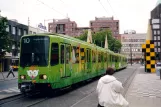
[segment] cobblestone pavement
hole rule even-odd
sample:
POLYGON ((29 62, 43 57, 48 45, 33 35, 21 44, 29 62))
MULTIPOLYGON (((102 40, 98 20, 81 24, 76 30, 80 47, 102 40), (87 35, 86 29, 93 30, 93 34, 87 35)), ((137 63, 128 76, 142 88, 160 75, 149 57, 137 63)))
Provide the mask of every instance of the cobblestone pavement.
POLYGON ((146 73, 144 72, 144 68, 140 68, 139 72, 135 77, 131 85, 128 90, 127 95, 126 93, 126 98, 129 102, 130 103, 130 107, 161 107, 161 81, 159 76, 155 76, 157 75, 155 73, 151 74, 152 73, 146 73))

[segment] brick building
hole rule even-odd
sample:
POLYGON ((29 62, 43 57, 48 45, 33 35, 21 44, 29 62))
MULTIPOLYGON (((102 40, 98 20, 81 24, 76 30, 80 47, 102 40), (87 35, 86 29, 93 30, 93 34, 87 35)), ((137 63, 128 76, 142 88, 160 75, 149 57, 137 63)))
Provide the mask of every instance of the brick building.
POLYGON ((53 20, 53 22, 49 23, 48 24, 48 31, 50 32, 63 34, 73 36, 77 36, 81 35, 84 31, 85 30, 90 29, 94 32, 100 31, 102 29, 107 29, 107 28, 111 29, 113 37, 121 41, 121 37, 119 33, 119 20, 114 20, 113 17, 103 17, 97 18, 96 16, 94 21, 90 21, 90 23, 89 27, 77 27, 77 23, 75 21, 71 21, 68 17, 67 19, 53 20))
POLYGON ((95 32, 96 32, 102 29, 107 29, 108 28, 112 31, 112 35, 117 39, 120 39, 119 30, 119 20, 114 20, 114 18, 112 17, 99 17, 101 18, 95 17, 95 20, 91 21, 90 22, 90 27, 94 33, 95 32))
POLYGON ((50 32, 62 34, 73 36, 77 35, 76 34, 76 31, 77 25, 75 21, 71 21, 68 17, 67 19, 53 20, 53 22, 49 23, 48 26, 48 31, 50 32))

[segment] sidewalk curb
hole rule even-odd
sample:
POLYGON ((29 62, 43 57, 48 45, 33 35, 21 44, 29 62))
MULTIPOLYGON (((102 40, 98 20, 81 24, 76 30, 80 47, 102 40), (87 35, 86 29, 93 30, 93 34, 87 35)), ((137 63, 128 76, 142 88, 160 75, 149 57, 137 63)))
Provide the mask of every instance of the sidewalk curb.
POLYGON ((136 75, 137 73, 138 75, 138 68, 134 69, 134 70, 131 76, 130 75, 124 83, 123 86, 124 88, 123 95, 126 99, 126 95, 130 86, 134 79, 136 75))
POLYGON ((0 98, 0 102, 4 100, 8 99, 22 95, 21 93, 18 94, 9 96, 4 98, 0 98))

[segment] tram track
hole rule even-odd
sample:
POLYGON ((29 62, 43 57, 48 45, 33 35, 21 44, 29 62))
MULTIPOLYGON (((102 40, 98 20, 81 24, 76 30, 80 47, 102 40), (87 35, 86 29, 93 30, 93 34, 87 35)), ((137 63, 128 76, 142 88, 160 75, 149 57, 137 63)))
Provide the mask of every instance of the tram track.
POLYGON ((49 97, 47 97, 43 99, 34 103, 28 105, 25 107, 31 107, 35 105, 43 102, 49 99, 49 97))
POLYGON ((0 106, 6 103, 14 101, 20 99, 24 97, 22 94, 19 94, 12 96, 1 99, 0 100, 0 106))
MULTIPOLYGON (((122 96, 125 96, 127 92, 128 88, 133 80, 136 74, 137 74, 136 70, 137 72, 138 68, 135 68, 131 74, 130 76, 129 74, 129 76, 122 84, 124 88, 124 90, 122 94, 124 95, 122 96)), ((92 92, 88 94, 78 101, 76 102, 72 105, 69 107, 76 107, 76 105, 80 103, 80 102, 84 100, 88 97, 92 95, 96 90, 93 90, 92 92)))
POLYGON ((18 101, 21 100, 31 97, 35 96, 40 94, 40 92, 35 92, 37 93, 31 93, 33 94, 30 93, 26 95, 20 94, 19 94, 5 98, 0 100, 0 107, 4 105, 10 104, 18 101))

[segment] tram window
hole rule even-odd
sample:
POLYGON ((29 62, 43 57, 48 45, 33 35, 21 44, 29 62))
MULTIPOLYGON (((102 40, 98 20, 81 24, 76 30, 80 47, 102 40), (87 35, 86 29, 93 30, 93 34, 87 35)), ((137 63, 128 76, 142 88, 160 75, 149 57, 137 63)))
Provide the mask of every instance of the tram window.
POLYGON ((101 61, 104 62, 103 55, 103 53, 101 53, 101 61))
POLYGON ((104 60, 106 63, 107 59, 107 55, 108 54, 104 53, 104 60))
POLYGON ((76 63, 79 63, 79 52, 80 48, 78 46, 76 49, 76 63))
POLYGON ((115 56, 115 62, 118 62, 118 56, 115 56))
MULTIPOLYGON (((72 63, 76 63, 77 59, 77 55, 76 48, 77 47, 73 46, 72 51, 72 63)), ((78 53, 78 57, 79 59, 79 55, 78 53)))
POLYGON ((92 51, 92 61, 95 62, 96 62, 96 52, 94 51, 92 51))
POLYGON ((61 64, 65 63, 64 62, 64 45, 61 45, 61 64))
POLYGON ((101 62, 101 53, 98 52, 98 62, 101 62))
POLYGON ((114 56, 112 54, 112 62, 114 62, 114 56))
MULTIPOLYGON (((85 55, 84 48, 79 49, 81 50, 81 60, 85 60, 85 55)), ((88 54, 88 53, 87 52, 87 54, 88 54)))
POLYGON ((68 64, 70 59, 70 45, 66 45, 66 64, 68 64))
POLYGON ((51 59, 50 63, 52 66, 58 64, 59 62, 59 48, 57 43, 52 43, 51 50, 51 59))

